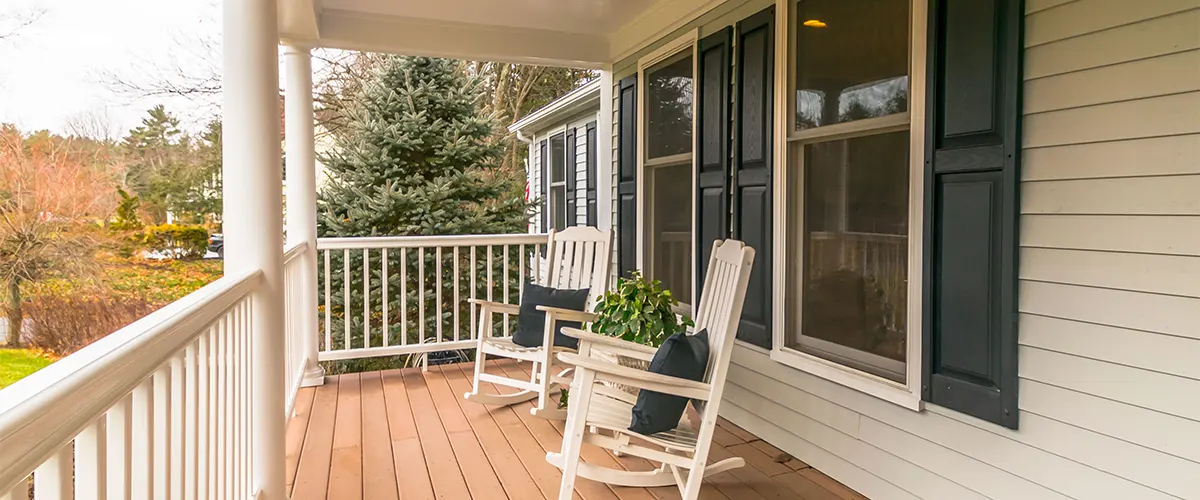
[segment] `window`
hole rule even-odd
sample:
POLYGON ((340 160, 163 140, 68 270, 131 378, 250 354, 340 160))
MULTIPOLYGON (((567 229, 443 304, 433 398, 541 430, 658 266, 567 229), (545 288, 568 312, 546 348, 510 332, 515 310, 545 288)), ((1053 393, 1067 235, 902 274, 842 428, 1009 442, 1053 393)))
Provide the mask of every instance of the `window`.
POLYGON ((566 182, 566 154, 565 137, 563 132, 550 137, 549 160, 548 209, 550 227, 556 230, 562 230, 567 227, 566 214, 567 189, 566 182))
POLYGON ((775 350, 787 354, 782 358, 871 377, 852 377, 861 381, 874 379, 904 391, 906 400, 916 401, 919 388, 909 383, 920 366, 910 366, 910 353, 920 353, 909 303, 920 296, 919 280, 909 280, 911 249, 919 248, 922 195, 912 187, 921 185, 920 162, 911 161, 913 151, 922 151, 921 134, 910 135, 909 89, 911 53, 909 0, 804 0, 791 3, 789 58, 790 106, 787 131, 786 200, 786 270, 788 291, 784 311, 787 325, 775 350))
POLYGON ((642 210, 645 232, 643 236, 643 268, 647 277, 660 280, 664 288, 670 290, 680 302, 687 303, 691 301, 693 268, 692 253, 693 241, 692 232, 694 89, 694 59, 693 50, 695 39, 694 33, 660 49, 659 55, 648 56, 641 61, 644 111, 642 172, 644 199, 642 210))

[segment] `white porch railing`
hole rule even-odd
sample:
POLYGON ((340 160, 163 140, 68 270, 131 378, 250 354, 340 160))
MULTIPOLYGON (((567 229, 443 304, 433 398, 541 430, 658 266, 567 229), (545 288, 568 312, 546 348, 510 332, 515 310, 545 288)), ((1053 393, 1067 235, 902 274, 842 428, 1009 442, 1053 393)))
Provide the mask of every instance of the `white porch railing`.
POLYGON ((4 389, 0 407, 0 499, 28 499, 32 490, 38 500, 77 498, 251 498, 251 356, 250 352, 251 294, 260 283, 263 274, 258 271, 240 276, 227 276, 4 389))
MULTIPOLYGON (((427 236, 352 238, 323 238, 318 240, 321 324, 320 361, 339 360, 475 348, 477 333, 475 307, 468 302, 473 298, 514 302, 521 292, 521 283, 529 279, 537 280, 543 271, 538 256, 545 254, 546 234, 504 234, 499 235, 427 236)), ((508 333, 511 321, 507 318, 496 327, 508 333)))
MULTIPOLYGON (((251 412, 254 400, 253 361, 274 353, 251 353, 253 296, 264 281, 261 270, 239 276, 227 276, 8 387, 0 400, 0 500, 91 498, 160 498, 237 499, 254 497, 251 412)), ((320 360, 337 360, 474 348, 478 332, 473 298, 517 303, 523 281, 542 277, 546 234, 454 236, 320 239, 315 249, 305 242, 288 248, 283 254, 284 352, 285 405, 290 409, 304 376, 313 345, 304 341, 319 336, 320 360), (303 286, 303 263, 308 252, 316 252, 320 268, 318 289, 303 286), (303 315, 319 316, 323 323, 315 335, 306 338, 303 315), (318 312, 306 299, 318 297, 318 312)), ((508 332, 515 317, 494 326, 508 332)))
MULTIPOLYGON (((301 309, 303 307, 302 294, 311 293, 315 294, 315 290, 304 290, 300 279, 303 262, 302 256, 310 250, 307 242, 302 242, 286 249, 284 253, 283 293, 285 330, 285 375, 286 413, 290 415, 296 395, 302 384, 306 366, 306 361, 304 349, 301 309)), ((310 311, 306 314, 316 315, 310 311)))

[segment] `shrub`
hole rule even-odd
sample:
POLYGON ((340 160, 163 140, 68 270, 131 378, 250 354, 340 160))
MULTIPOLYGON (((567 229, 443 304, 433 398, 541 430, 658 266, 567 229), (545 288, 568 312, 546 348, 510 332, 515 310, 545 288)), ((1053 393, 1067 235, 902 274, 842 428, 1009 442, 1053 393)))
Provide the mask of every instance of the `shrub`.
POLYGON ((174 259, 203 257, 207 249, 209 235, 207 230, 200 225, 163 224, 146 228, 143 234, 143 241, 149 250, 170 254, 174 259))
POLYGON ((124 297, 120 298, 93 290, 41 296, 27 303, 23 309, 32 326, 30 346, 60 356, 66 356, 154 311, 158 307, 143 299, 124 297))

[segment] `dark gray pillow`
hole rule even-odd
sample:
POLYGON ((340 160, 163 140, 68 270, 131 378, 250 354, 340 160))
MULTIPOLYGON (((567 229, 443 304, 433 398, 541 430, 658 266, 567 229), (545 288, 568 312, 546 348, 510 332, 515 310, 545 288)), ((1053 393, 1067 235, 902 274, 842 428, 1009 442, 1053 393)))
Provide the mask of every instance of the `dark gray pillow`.
MULTIPOLYGON (((589 292, 588 288, 577 290, 551 288, 525 282, 522 295, 516 330, 513 335, 513 343, 525 347, 541 347, 544 339, 546 316, 545 312, 537 310, 537 306, 547 306, 579 311, 585 308, 589 292)), ((581 328, 581 322, 559 320, 554 335, 554 346, 578 349, 578 339, 564 335, 561 331, 563 327, 581 328)))
MULTIPOLYGON (((649 366, 650 372, 682 378, 694 381, 702 381, 708 364, 709 346, 707 330, 704 329, 691 336, 683 332, 673 334, 658 349, 649 366)), ((667 431, 676 428, 686 409, 688 398, 646 390, 641 390, 635 405, 632 410, 632 420, 629 430, 646 435, 667 431)))

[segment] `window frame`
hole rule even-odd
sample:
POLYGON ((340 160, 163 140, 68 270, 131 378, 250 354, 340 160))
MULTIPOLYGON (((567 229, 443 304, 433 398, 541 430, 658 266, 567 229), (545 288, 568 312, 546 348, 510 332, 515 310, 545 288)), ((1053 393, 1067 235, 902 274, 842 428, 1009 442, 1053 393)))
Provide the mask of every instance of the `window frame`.
MULTIPOLYGON (((636 187, 638 237, 636 247, 636 265, 648 278, 653 276, 653 270, 648 268, 650 258, 647 240, 653 229, 651 222, 653 218, 650 193, 647 189, 648 169, 685 163, 689 166, 692 186, 696 184, 696 170, 695 139, 697 135, 697 102, 695 96, 698 66, 698 51, 699 29, 696 28, 676 38, 638 59, 637 74, 639 84, 637 90, 637 150, 636 187), (652 66, 677 56, 685 51, 690 51, 693 83, 691 133, 693 142, 690 152, 651 159, 647 159, 646 136, 647 81, 646 73, 652 66)), ((690 289, 685 297, 675 297, 689 310, 695 302, 697 277, 692 276, 690 289)), ((697 251, 694 237, 696 229, 695 217, 689 217, 691 256, 692 261, 688 269, 695 269, 694 261, 697 251)), ((689 189, 693 213, 696 206, 695 189, 689 189)))
MULTIPOLYGON (((777 362, 916 411, 922 410, 923 358, 923 306, 924 176, 927 22, 927 1, 909 0, 909 92, 907 112, 795 131, 795 61, 793 56, 796 37, 792 21, 794 0, 776 0, 776 40, 775 63, 776 97, 775 120, 775 162, 774 190, 776 213, 774 224, 774 289, 773 339, 770 357, 777 362), (830 141, 907 130, 909 134, 909 206, 908 239, 905 383, 900 383, 849 366, 788 347, 788 316, 800 314, 788 308, 801 301, 802 279, 793 288, 788 243, 803 232, 804 213, 792 214, 789 207, 803 200, 803 177, 800 165, 795 172, 790 170, 791 150, 798 144, 830 141)), ((798 260, 803 263, 805 249, 801 245, 798 260)), ((796 329, 801 324, 796 315, 796 329)))
POLYGON ((562 180, 557 182, 551 181, 554 177, 553 162, 545 163, 545 179, 542 178, 544 199, 543 210, 547 212, 546 227, 542 228, 543 232, 548 232, 551 228, 560 231, 571 226, 566 219, 566 179, 567 157, 566 137, 567 125, 561 125, 545 133, 547 157, 540 160, 546 162, 553 157, 553 150, 552 141, 557 137, 561 137, 563 144, 563 173, 562 180), (562 187, 563 197, 558 208, 562 213, 563 221, 568 223, 562 228, 555 228, 554 219, 554 206, 552 202, 552 189, 562 187))

